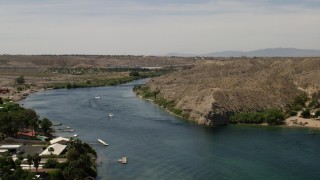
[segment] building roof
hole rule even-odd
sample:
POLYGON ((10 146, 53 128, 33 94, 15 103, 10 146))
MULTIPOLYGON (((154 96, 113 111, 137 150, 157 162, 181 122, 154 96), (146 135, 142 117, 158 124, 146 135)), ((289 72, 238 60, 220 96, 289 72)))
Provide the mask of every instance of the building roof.
POLYGON ((0 149, 17 149, 21 147, 23 145, 2 145, 1 144, 0 149))
POLYGON ((3 153, 9 151, 6 149, 0 149, 0 153, 3 153))
POLYGON ((22 135, 32 137, 36 136, 35 135, 35 131, 31 130, 33 131, 22 132, 18 132, 18 135, 22 135))
POLYGON ((45 155, 51 155, 51 152, 50 153, 49 149, 51 146, 54 150, 52 153, 52 154, 56 155, 60 155, 62 152, 67 146, 68 145, 64 145, 57 143, 51 145, 41 153, 40 156, 45 155))
POLYGON ((50 144, 54 144, 60 142, 61 141, 65 141, 69 142, 70 139, 69 138, 59 137, 58 138, 52 139, 50 142, 50 144))

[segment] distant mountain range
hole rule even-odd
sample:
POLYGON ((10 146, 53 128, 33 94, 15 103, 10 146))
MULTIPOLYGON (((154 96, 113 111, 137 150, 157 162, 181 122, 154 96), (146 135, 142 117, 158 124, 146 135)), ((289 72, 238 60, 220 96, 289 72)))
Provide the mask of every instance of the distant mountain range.
POLYGON ((262 49, 251 51, 246 51, 248 52, 242 51, 226 51, 218 52, 203 54, 192 54, 174 53, 170 53, 166 55, 168 56, 172 56, 191 57, 196 56, 217 57, 238 57, 242 56, 255 57, 253 56, 262 57, 316 57, 320 57, 320 50, 301 49, 291 48, 270 48, 266 49, 262 49))

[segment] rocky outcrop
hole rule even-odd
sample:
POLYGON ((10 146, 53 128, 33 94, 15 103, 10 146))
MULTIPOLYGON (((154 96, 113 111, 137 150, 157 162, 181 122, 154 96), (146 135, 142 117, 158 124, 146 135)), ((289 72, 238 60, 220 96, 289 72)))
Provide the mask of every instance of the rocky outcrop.
POLYGON ((200 124, 215 125, 219 125, 226 124, 230 115, 236 112, 242 112, 257 111, 272 108, 279 108, 284 110, 287 105, 291 103, 293 99, 304 91, 310 94, 315 91, 319 91, 320 83, 320 58, 288 59, 290 58, 266 58, 262 59, 254 58, 241 58, 243 59, 215 60, 210 60, 199 63, 193 68, 176 72, 152 79, 147 84, 151 90, 158 92, 157 96, 166 99, 175 101, 175 108, 180 109, 190 114, 190 119, 200 124))

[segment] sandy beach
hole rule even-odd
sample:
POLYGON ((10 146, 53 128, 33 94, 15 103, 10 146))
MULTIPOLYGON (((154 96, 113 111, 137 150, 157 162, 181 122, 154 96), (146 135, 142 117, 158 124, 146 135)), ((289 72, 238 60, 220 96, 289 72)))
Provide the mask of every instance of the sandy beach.
POLYGON ((293 116, 286 119, 285 120, 285 125, 287 126, 302 127, 319 128, 320 128, 320 120, 317 120, 313 118, 307 119, 300 117, 300 113, 299 112, 297 116, 293 116))

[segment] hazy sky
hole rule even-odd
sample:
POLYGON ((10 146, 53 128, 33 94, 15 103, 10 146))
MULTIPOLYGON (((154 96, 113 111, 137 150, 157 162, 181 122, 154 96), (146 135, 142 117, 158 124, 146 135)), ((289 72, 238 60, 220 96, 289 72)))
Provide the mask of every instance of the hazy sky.
POLYGON ((154 55, 162 55, 170 52, 191 53, 203 53, 230 50, 241 50, 245 51, 263 48, 288 47, 311 49, 320 49, 320 0, 0 0, 0 54, 113 54, 154 55))

